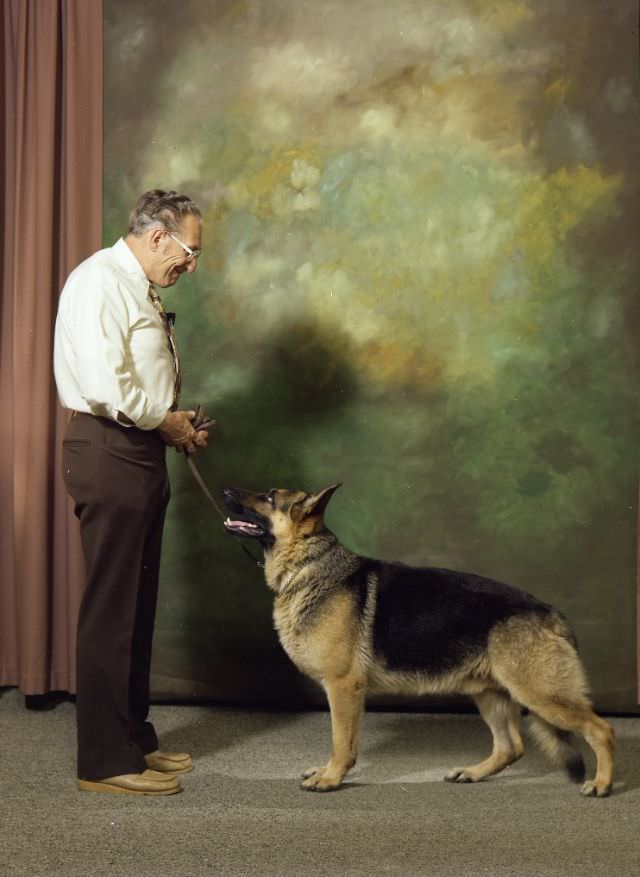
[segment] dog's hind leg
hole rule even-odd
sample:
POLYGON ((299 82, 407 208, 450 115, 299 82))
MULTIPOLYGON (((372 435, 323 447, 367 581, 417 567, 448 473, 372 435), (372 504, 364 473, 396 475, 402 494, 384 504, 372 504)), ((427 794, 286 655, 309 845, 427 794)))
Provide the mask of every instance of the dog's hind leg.
POLYGON ((454 768, 445 775, 446 781, 463 783, 479 781, 502 770, 507 766, 520 758, 525 753, 519 727, 521 709, 506 692, 493 689, 485 691, 473 697, 482 717, 490 728, 493 739, 493 747, 491 755, 482 762, 468 767, 454 768))
POLYGON ((596 773, 594 778, 584 783, 581 790, 582 794, 589 797, 605 797, 610 793, 613 781, 614 751, 614 734, 611 725, 592 711, 590 703, 584 700, 572 703, 561 703, 550 699, 530 698, 526 705, 535 713, 550 724, 562 730, 580 734, 592 749, 596 757, 596 773))
POLYGON ((332 732, 332 752, 328 762, 324 767, 311 768, 304 773, 303 788, 310 791, 330 791, 339 787, 345 774, 356 763, 359 731, 365 696, 365 680, 350 675, 324 683, 329 702, 332 732))
MULTIPOLYGON (((520 620, 516 623, 506 624, 492 644, 494 674, 503 686, 509 690, 513 698, 549 724, 563 732, 572 732, 582 736, 594 752, 597 764, 595 777, 582 785, 582 795, 603 797, 609 794, 613 780, 614 752, 614 736, 612 727, 593 712, 585 673, 571 638, 564 629, 562 619, 552 619, 547 627, 541 628, 535 623, 520 620), (513 650, 513 640, 517 634, 520 645, 518 652, 513 650)), ((557 750, 571 776, 576 776, 580 756, 571 754, 565 735, 560 735, 557 750)))

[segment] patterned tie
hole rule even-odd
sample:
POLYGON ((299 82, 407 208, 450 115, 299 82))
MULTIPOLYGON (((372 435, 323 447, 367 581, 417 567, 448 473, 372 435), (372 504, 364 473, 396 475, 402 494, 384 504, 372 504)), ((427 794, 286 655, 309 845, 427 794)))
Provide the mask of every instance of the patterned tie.
POLYGON ((174 394, 173 404, 171 410, 176 410, 178 405, 182 381, 179 357, 177 347, 174 325, 175 315, 166 313, 161 298, 150 283, 148 294, 149 299, 155 309, 160 315, 167 334, 168 344, 173 359, 175 375, 174 394))

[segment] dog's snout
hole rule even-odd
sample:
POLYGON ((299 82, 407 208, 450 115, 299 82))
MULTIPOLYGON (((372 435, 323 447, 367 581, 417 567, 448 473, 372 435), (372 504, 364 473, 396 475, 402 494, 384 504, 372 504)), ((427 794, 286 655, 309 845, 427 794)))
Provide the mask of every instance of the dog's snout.
POLYGON ((246 492, 236 488, 224 488, 222 492, 224 503, 229 511, 237 513, 241 513, 244 506, 243 501, 243 497, 246 492))
POLYGON ((235 497, 233 488, 224 488, 222 492, 223 499, 225 506, 231 511, 236 510, 237 502, 235 497))

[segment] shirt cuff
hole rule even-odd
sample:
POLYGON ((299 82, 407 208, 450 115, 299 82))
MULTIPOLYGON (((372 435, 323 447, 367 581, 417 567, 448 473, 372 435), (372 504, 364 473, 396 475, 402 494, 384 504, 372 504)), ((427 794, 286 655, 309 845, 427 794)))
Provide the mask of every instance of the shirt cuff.
POLYGON ((145 412, 143 416, 135 420, 119 409, 114 411, 113 418, 118 424, 127 428, 134 427, 144 431, 151 431, 157 428, 162 422, 169 410, 160 406, 152 405, 149 410, 145 412))

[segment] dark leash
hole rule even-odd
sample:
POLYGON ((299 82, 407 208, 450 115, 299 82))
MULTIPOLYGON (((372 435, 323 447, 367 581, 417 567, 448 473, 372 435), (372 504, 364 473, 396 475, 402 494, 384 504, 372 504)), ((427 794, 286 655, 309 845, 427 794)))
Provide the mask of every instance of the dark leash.
MULTIPOLYGON (((224 521, 227 516, 222 510, 214 498, 199 470, 193 458, 193 454, 185 452, 185 458, 195 480, 205 497, 224 521)), ((216 422, 209 418, 205 417, 202 403, 198 407, 193 423, 195 431, 204 430, 211 426, 216 422)), ((241 547, 244 551, 258 567, 264 568, 264 563, 256 558, 242 542, 240 542, 241 547)))

